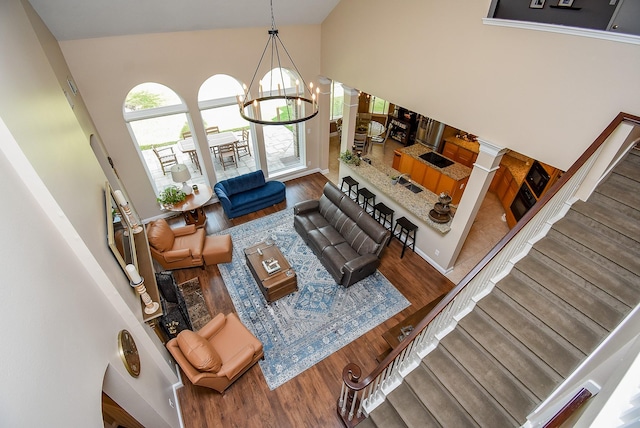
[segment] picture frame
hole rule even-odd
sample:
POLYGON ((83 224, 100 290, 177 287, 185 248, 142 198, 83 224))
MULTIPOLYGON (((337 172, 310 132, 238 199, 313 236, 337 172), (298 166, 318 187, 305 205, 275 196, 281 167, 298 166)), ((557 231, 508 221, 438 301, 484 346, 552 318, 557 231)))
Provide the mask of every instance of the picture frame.
POLYGON ((531 0, 529 7, 529 8, 536 9, 542 9, 544 6, 545 0, 531 0))
POLYGON ((559 0, 557 6, 560 7, 572 7, 574 0, 559 0))

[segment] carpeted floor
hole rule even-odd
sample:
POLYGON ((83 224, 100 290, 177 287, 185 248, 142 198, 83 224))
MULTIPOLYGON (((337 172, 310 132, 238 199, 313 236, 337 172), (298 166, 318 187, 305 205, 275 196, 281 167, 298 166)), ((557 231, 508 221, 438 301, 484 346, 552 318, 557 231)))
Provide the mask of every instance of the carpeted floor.
POLYGON ((273 390, 407 307, 409 303, 379 271, 347 289, 337 284, 293 228, 293 213, 291 208, 224 231, 232 235, 234 249, 233 262, 218 265, 222 277, 241 320, 264 343, 265 359, 260 364, 269 388, 273 390), (270 237, 274 240, 297 274, 299 291, 268 304, 246 266, 243 250, 270 237))
POLYGON ((177 285, 182 293, 187 306, 190 319, 193 327, 193 331, 199 331, 205 324, 211 320, 211 316, 207 308, 200 285, 199 279, 197 277, 177 285))

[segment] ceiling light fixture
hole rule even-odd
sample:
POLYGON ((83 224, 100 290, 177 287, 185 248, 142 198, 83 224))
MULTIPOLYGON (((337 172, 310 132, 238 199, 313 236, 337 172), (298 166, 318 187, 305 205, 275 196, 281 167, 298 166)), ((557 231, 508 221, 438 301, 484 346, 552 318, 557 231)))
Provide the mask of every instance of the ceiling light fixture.
POLYGON ((253 123, 264 125, 285 125, 299 123, 310 119, 316 116, 318 112, 318 101, 319 87, 314 94, 312 81, 308 86, 280 38, 276 29, 273 11, 273 1, 270 0, 271 10, 271 28, 268 32, 269 38, 263 52, 249 86, 244 85, 244 94, 236 96, 241 116, 246 120, 253 123), (271 52, 270 72, 268 82, 260 81, 258 87, 258 97, 251 99, 251 89, 266 53, 269 48, 271 52), (280 49, 282 49, 291 63, 292 68, 302 80, 302 82, 281 66, 280 49))

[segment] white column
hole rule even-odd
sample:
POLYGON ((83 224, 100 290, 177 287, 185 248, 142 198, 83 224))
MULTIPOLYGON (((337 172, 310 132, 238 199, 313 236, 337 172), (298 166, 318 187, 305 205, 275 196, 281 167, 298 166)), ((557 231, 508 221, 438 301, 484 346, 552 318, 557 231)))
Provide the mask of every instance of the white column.
POLYGON ((319 154, 318 158, 319 164, 318 166, 321 171, 328 173, 329 167, 329 156, 330 126, 331 84, 331 80, 321 76, 318 80, 318 87, 320 91, 318 95, 318 110, 317 123, 319 124, 318 139, 318 144, 319 154))
POLYGON ((351 149, 354 140, 357 114, 359 99, 359 91, 357 90, 343 85, 344 97, 342 132, 340 152, 351 149))
POLYGON ((446 254, 440 254, 445 257, 441 260, 441 265, 449 269, 453 267, 463 245, 484 199, 487 191, 495 174, 499 167, 502 157, 508 149, 497 146, 485 140, 479 139, 480 147, 480 151, 476 161, 473 166, 473 169, 451 225, 451 229, 446 238, 456 245, 448 245, 446 249, 446 254))

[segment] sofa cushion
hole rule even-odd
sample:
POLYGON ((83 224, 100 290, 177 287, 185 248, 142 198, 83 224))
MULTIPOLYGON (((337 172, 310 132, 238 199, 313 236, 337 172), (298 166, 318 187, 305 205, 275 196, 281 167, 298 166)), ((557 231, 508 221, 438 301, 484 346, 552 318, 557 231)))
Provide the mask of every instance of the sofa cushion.
POLYGON ((178 346, 189 362, 196 368, 201 371, 218 372, 222 366, 222 362, 220 356, 209 342, 205 338, 190 330, 184 330, 177 335, 178 346))
POLYGON ((163 252, 171 250, 173 247, 175 236, 172 230, 165 219, 159 219, 150 223, 147 233, 150 244, 159 251, 163 252))

